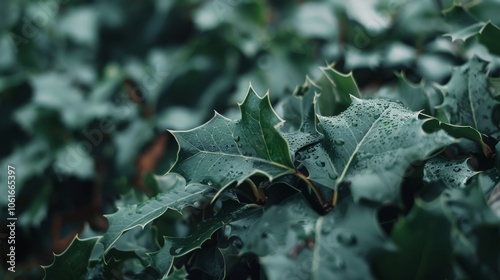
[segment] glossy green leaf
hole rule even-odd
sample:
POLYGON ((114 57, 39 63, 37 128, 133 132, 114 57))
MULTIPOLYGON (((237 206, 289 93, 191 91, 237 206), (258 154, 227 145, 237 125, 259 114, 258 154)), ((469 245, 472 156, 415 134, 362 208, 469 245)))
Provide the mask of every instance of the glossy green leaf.
POLYGON ((425 171, 424 179, 431 181, 437 182, 441 181, 449 188, 463 188, 469 179, 480 172, 471 171, 467 164, 467 160, 448 160, 442 157, 435 157, 426 162, 424 169, 425 171))
POLYGON ((114 213, 106 216, 109 222, 109 226, 107 232, 99 241, 104 247, 106 253, 120 236, 126 231, 138 226, 143 227, 166 212, 169 208, 179 212, 185 207, 193 204, 197 201, 204 197, 212 187, 199 184, 190 184, 186 185, 184 179, 173 173, 165 174, 166 180, 172 181, 167 177, 178 177, 167 191, 159 194, 155 197, 138 204, 131 204, 119 209, 114 213))
POLYGON ((333 68, 333 66, 321 67, 322 76, 314 82, 320 89, 321 94, 318 99, 319 109, 322 115, 327 116, 336 115, 345 110, 351 103, 351 95, 359 98, 361 94, 355 81, 352 72, 345 74, 339 72, 333 68))
POLYGON ((43 267, 45 271, 45 275, 44 279, 50 280, 55 279, 82 279, 85 275, 91 253, 98 239, 99 238, 94 238, 81 240, 77 236, 68 248, 62 253, 58 255, 55 255, 55 260, 51 265, 43 267))
POLYGON ((172 245, 172 243, 169 238, 165 237, 164 238, 164 245, 159 251, 152 253, 147 254, 150 256, 151 260, 151 266, 152 266, 158 271, 159 275, 166 277, 170 271, 172 267, 174 258, 170 253, 170 249, 172 245))
POLYGON ((218 215, 199 224, 195 232, 189 236, 180 238, 176 237, 168 237, 172 245, 170 250, 170 254, 176 256, 182 256, 198 248, 207 240, 211 238, 214 233, 225 225, 233 221, 241 219, 260 211, 260 207, 249 205, 248 205, 234 209, 227 209, 227 211, 218 215))
POLYGON ((450 123, 458 125, 468 125, 478 130, 479 132, 494 136, 500 132, 499 122, 493 117, 492 112, 494 106, 500 103, 491 96, 488 89, 487 68, 488 62, 474 56, 473 58, 463 65, 453 69, 453 73, 450 81, 445 85, 441 87, 444 97, 443 103, 438 108, 443 112, 450 123))
POLYGON ((452 277, 452 259, 450 255, 452 250, 452 244, 450 234, 451 225, 442 212, 443 211, 438 201, 427 203, 421 200, 417 200, 410 213, 396 224, 391 235, 392 239, 397 247, 397 251, 386 254, 376 261, 376 266, 383 279, 444 279, 452 277))
POLYGON ((452 236, 455 240, 455 248, 454 252, 462 273, 473 279, 498 279, 500 276, 500 268, 498 264, 500 260, 500 219, 487 204, 480 186, 481 177, 479 177, 466 188, 462 190, 447 191, 443 202, 447 213, 455 229, 452 233, 452 236))
POLYGON ((500 28, 489 21, 482 27, 482 28, 479 32, 478 39, 480 43, 487 47, 490 52, 497 55, 500 55, 500 47, 499 47, 495 38, 498 38, 500 35, 500 28))
POLYGON ((319 116, 319 129, 326 136, 322 142, 299 152, 301 162, 308 170, 310 179, 331 188, 337 188, 344 181, 351 181, 352 192, 356 200, 362 197, 379 201, 398 201, 399 188, 407 170, 413 162, 425 159, 440 149, 452 143, 453 139, 441 131, 427 134, 421 129, 425 121, 418 119, 418 113, 409 111, 398 103, 381 100, 365 100, 353 99, 353 104, 345 111, 338 116, 330 117, 319 116), (371 188, 364 187, 369 181, 371 188))
POLYGON ((238 185, 253 174, 263 174, 271 180, 279 176, 293 172, 291 159, 288 144, 275 127, 283 122, 275 113, 270 104, 269 96, 260 97, 250 88, 244 102, 240 106, 242 116, 240 120, 230 120, 218 114, 206 124, 189 131, 176 131, 172 132, 180 146, 177 161, 170 171, 183 175, 189 183, 197 182, 207 184, 219 189, 225 188, 235 181, 238 185))
POLYGON ((364 205, 355 204, 352 200, 345 200, 328 215, 323 217, 314 212, 300 196, 294 196, 282 204, 272 207, 256 222, 252 225, 248 236, 243 239, 243 253, 253 253, 258 255, 269 278, 274 279, 297 277, 301 279, 352 279, 363 277, 370 279, 369 263, 375 255, 382 251, 391 249, 390 244, 383 235, 376 221, 376 208, 364 205))
POLYGON ((161 280, 183 280, 187 279, 188 274, 185 268, 181 268, 179 269, 175 269, 170 275, 161 277, 161 280))

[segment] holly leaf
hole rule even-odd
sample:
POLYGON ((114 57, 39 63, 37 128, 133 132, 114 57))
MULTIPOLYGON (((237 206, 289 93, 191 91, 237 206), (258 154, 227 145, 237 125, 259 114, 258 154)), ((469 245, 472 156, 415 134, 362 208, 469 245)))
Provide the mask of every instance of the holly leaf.
POLYGON ((240 254, 251 253, 258 255, 265 272, 270 279, 292 278, 297 277, 301 279, 355 279, 359 278, 368 279, 371 275, 369 264, 371 260, 378 252, 390 249, 390 245, 387 241, 377 223, 376 216, 376 208, 354 203, 352 199, 344 201, 329 214, 325 216, 319 216, 299 194, 288 199, 282 204, 269 208, 259 220, 252 225, 248 236, 242 240, 244 245, 240 254))
POLYGON ((251 87, 250 88, 244 101, 240 106, 241 120, 228 119, 216 113, 214 117, 207 123, 197 128, 187 131, 171 131, 179 144, 179 149, 176 162, 170 171, 178 173, 186 178, 189 183, 197 182, 207 184, 219 189, 223 189, 234 182, 240 184, 249 177, 257 173, 265 175, 271 180, 277 177, 294 172, 288 145, 286 141, 276 128, 283 122, 275 113, 271 106, 268 93, 263 97, 259 97, 251 87))
POLYGON ((50 280, 53 279, 83 279, 87 270, 88 263, 93 249, 98 239, 99 238, 83 239, 75 238, 67 249, 63 253, 56 255, 53 263, 48 266, 43 266, 45 273, 44 279, 50 280))
POLYGON ((336 115, 345 110, 351 103, 351 95, 359 98, 361 95, 352 73, 344 74, 339 72, 333 68, 333 64, 329 66, 320 68, 323 74, 320 78, 315 81, 315 84, 321 89, 321 94, 319 97, 319 109, 322 115, 327 116, 331 116, 336 115))
POLYGON ((461 268, 461 272, 467 275, 469 279, 500 279, 500 268, 498 264, 500 260, 500 220, 488 205, 481 189, 481 182, 482 178, 479 176, 463 189, 459 189, 447 190, 443 201, 444 207, 449 218, 454 228, 452 235, 455 241, 454 251, 456 259, 461 268))
POLYGON ((287 98, 277 106, 277 110, 283 117, 285 121, 284 125, 280 129, 283 136, 288 142, 292 157, 300 149, 306 146, 320 142, 324 138, 317 130, 316 102, 319 95, 315 91, 320 89, 310 80, 306 78, 306 82, 301 86, 296 88, 292 95, 287 98))
POLYGON ((118 208, 117 212, 109 215, 105 215, 108 220, 109 224, 107 232, 99 241, 104 247, 106 253, 120 236, 126 231, 138 226, 144 227, 144 226, 160 216, 169 209, 172 209, 179 212, 187 206, 191 205, 206 196, 207 192, 211 189, 205 185, 199 184, 192 184, 186 185, 184 178, 174 173, 169 173, 159 180, 163 179, 167 182, 172 182, 172 184, 166 192, 159 194, 155 197, 137 204, 131 204, 124 207, 118 208), (175 181, 171 177, 176 177, 175 181))
POLYGON ((151 259, 151 263, 150 265, 156 269, 159 273, 160 276, 166 277, 170 271, 173 265, 173 262, 174 258, 170 253, 170 249, 172 245, 172 243, 168 237, 164 237, 164 245, 159 251, 151 253, 148 253, 151 259))
POLYGON ((396 73, 397 81, 394 85, 384 87, 376 92, 374 97, 373 94, 372 97, 394 100, 398 100, 402 102, 405 106, 414 111, 423 110, 430 112, 431 108, 430 103, 431 102, 429 96, 433 97, 432 94, 432 90, 429 86, 425 85, 423 81, 418 84, 414 84, 405 77, 404 73, 396 73))
POLYGON ((345 181, 350 181, 352 193, 356 200, 362 197, 378 201, 385 201, 396 202, 399 198, 399 187, 408 169, 413 162, 419 161, 427 158, 440 149, 454 142, 452 138, 442 131, 427 133, 423 131, 422 126, 426 121, 418 119, 418 112, 411 112, 399 103, 382 100, 361 100, 353 97, 353 103, 348 109, 337 116, 329 117, 319 116, 319 130, 326 136, 322 142, 299 152, 300 161, 307 168, 311 181, 336 189, 345 181))
POLYGON ((166 275, 161 278, 161 280, 183 280, 187 279, 188 274, 185 268, 186 267, 182 267, 184 268, 176 269, 169 275, 167 277, 166 275))
POLYGON ((172 244, 170 250, 170 254, 174 256, 182 256, 196 249, 201 248, 201 245, 207 240, 218 230, 228 223, 250 216, 256 212, 260 212, 261 211, 260 207, 255 207, 255 205, 244 205, 246 206, 226 207, 224 212, 217 216, 199 224, 195 232, 189 236, 180 238, 176 237, 167 237, 172 244))
POLYGON ((491 113, 494 106, 500 104, 489 93, 488 88, 487 65, 489 63, 475 56, 462 66, 454 68, 452 76, 449 82, 445 85, 440 87, 444 95, 443 103, 438 107, 442 112, 447 122, 458 125, 467 125, 472 127, 481 132, 495 137, 500 131, 498 120, 494 119, 491 113))
POLYGON ((478 34, 484 25, 484 23, 480 22, 467 11, 463 6, 458 5, 454 5, 449 8, 443 12, 446 19, 446 22, 449 26, 450 32, 442 35, 446 37, 451 37, 452 41, 460 40, 465 41, 470 38, 478 34))
POLYGON ((451 226, 448 220, 443 214, 443 210, 438 200, 428 203, 418 198, 413 207, 408 215, 396 223, 392 232, 391 236, 398 249, 396 252, 389 252, 380 257, 376 262, 377 271, 379 271, 382 279, 446 279, 453 278, 452 269, 452 260, 450 256, 452 249, 452 244, 450 236, 450 232, 451 226))
POLYGON ((478 39, 480 43, 487 47, 488 50, 492 53, 498 55, 500 55, 500 49, 497 42, 496 38, 499 38, 500 34, 500 28, 494 24, 489 21, 485 23, 479 32, 477 36, 478 39))
POLYGON ((467 160, 448 160, 443 157, 435 157, 426 162, 424 169, 424 179, 428 181, 437 182, 442 181, 446 187, 451 188, 461 187, 462 189, 465 185, 470 178, 479 173, 474 171, 470 170, 467 164, 467 160))

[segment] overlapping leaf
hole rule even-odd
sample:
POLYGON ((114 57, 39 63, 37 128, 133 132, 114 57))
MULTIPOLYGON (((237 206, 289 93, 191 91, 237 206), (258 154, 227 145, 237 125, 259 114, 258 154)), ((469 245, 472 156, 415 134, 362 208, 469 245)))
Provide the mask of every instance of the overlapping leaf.
POLYGON ((211 188, 200 184, 192 184, 186 185, 185 180, 174 173, 170 173, 166 175, 166 180, 173 182, 168 191, 160 194, 153 198, 141 203, 128 205, 122 208, 119 208, 117 212, 106 216, 109 222, 109 226, 107 232, 99 241, 104 247, 105 252, 109 250, 113 244, 124 232, 138 226, 144 227, 147 224, 163 214, 169 209, 180 211, 187 206, 191 205, 205 196, 211 188), (173 181, 171 177, 177 177, 173 181))
POLYGON ((236 220, 242 219, 255 213, 262 211, 259 207, 253 207, 249 205, 227 208, 227 211, 219 215, 200 224, 196 232, 189 236, 181 238, 170 237, 169 239, 172 244, 170 250, 170 254, 176 256, 182 256, 198 248, 218 230, 224 226, 224 225, 236 220))
POLYGON ((76 237, 67 249, 61 254, 55 256, 55 260, 51 265, 44 267, 45 273, 44 279, 50 280, 55 279, 83 279, 87 270, 87 268, 90 256, 98 238, 94 238, 82 240, 76 237))
POLYGON ((241 115, 241 120, 231 120, 217 114, 207 123, 195 129, 188 131, 172 131, 180 146, 176 163, 170 171, 181 174, 190 182, 204 183, 220 189, 225 187, 234 182, 240 183, 253 174, 260 173, 265 175, 270 179, 293 172, 291 159, 288 144, 275 127, 283 122, 275 113, 270 104, 268 95, 261 98, 250 88, 244 102, 240 105, 241 115))
POLYGON ((466 160, 447 160, 441 157, 435 157, 427 162, 424 169, 425 173, 424 178, 430 181, 438 182, 441 181, 449 188, 460 187, 464 187, 468 179, 479 173, 471 170, 469 168, 466 160))
POLYGON ((262 266, 270 279, 276 279, 297 277, 301 279, 355 279, 359 278, 370 279, 369 263, 378 252, 392 249, 390 243, 383 235, 376 221, 376 209, 369 206, 356 204, 352 200, 345 200, 329 215, 321 217, 311 209, 307 202, 301 197, 296 195, 280 205, 275 206, 266 211, 263 216, 251 225, 246 236, 242 238, 244 245, 241 253, 253 253, 260 256, 262 266))
POLYGON ((299 152, 299 159, 308 170, 310 179, 323 185, 333 188, 338 187, 342 181, 351 181, 351 187, 355 198, 364 197, 381 201, 398 201, 399 187, 408 169, 413 162, 425 159, 433 153, 455 141, 442 131, 427 133, 423 131, 422 126, 426 121, 418 119, 418 113, 409 111, 400 104, 395 102, 380 100, 365 100, 353 99, 353 104, 345 111, 338 116, 328 117, 319 116, 319 128, 325 137, 322 142, 299 152), (365 186, 370 183, 370 188, 365 186))
POLYGON ((495 119, 492 113, 494 107, 500 103, 491 96, 488 89, 487 62, 475 56, 462 66, 453 69, 453 73, 449 82, 445 85, 441 87, 444 97, 443 103, 438 107, 444 114, 448 122, 459 125, 468 125, 483 133, 494 136, 498 135, 500 131, 498 120, 495 119))

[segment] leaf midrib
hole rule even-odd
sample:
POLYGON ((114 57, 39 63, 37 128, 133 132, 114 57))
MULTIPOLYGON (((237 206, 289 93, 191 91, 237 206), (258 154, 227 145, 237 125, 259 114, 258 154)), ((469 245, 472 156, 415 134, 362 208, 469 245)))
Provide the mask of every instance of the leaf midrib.
MULTIPOLYGON (((335 191, 338 191, 338 188, 340 184, 343 180, 356 155, 361 147, 363 145, 367 135, 369 134, 382 117, 388 110, 392 109, 391 105, 383 111, 380 115, 372 124, 366 133, 364 134, 362 140, 357 143, 356 147, 350 156, 348 161, 343 169, 341 174, 337 180, 335 186, 335 191)), ((352 135, 352 132, 349 126, 347 127, 351 133, 352 135)))

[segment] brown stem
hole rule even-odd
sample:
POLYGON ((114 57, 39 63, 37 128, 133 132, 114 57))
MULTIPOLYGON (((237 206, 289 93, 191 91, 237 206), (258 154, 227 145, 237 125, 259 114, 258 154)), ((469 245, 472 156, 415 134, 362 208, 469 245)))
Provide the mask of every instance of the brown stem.
POLYGON ((302 180, 312 189, 316 196, 322 206, 325 204, 324 199, 322 196, 322 195, 319 190, 306 176, 300 172, 297 171, 295 174, 302 180))

